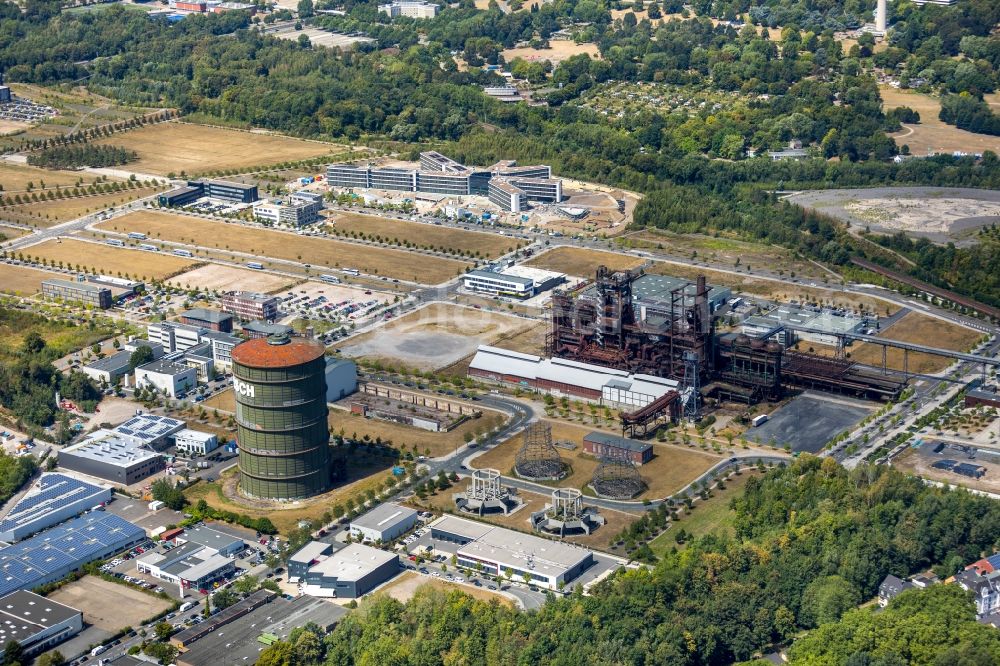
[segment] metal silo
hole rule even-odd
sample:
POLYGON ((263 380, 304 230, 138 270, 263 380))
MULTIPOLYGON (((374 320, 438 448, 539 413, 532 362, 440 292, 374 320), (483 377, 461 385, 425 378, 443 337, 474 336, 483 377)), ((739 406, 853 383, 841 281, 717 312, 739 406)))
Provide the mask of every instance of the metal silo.
POLYGON ((283 335, 251 340, 237 345, 232 352, 234 386, 239 457, 240 487, 248 496, 273 499, 297 499, 324 492, 331 487, 331 459, 327 417, 324 346, 316 340, 283 335))

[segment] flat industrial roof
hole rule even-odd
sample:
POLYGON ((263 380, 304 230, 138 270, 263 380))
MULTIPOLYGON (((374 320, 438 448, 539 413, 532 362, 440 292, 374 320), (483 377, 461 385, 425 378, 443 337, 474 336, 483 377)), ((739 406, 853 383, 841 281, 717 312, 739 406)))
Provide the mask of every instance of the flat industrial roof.
POLYGON ((175 433, 174 434, 175 439, 183 438, 184 439, 205 442, 211 441, 214 438, 218 437, 214 434, 186 428, 175 433))
POLYGON ((289 562, 293 562, 309 564, 316 559, 328 553, 332 548, 331 544, 318 541, 311 541, 300 549, 289 558, 289 562))
POLYGON ((46 473, 41 475, 36 485, 17 501, 0 523, 0 532, 5 532, 28 525, 45 521, 46 517, 70 505, 78 503, 88 509, 110 498, 110 488, 85 482, 60 473, 46 473))
POLYGON ((513 265, 503 270, 502 273, 505 277, 513 276, 530 279, 536 284, 542 283, 555 279, 565 278, 567 274, 523 265, 513 265))
POLYGON ((241 539, 220 531, 212 529, 203 525, 197 525, 197 526, 185 528, 184 532, 179 538, 185 541, 199 544, 220 551, 224 551, 238 546, 245 547, 245 542, 241 539))
POLYGON ((233 320, 233 314, 205 308, 194 308, 181 313, 182 318, 183 317, 216 323, 233 320))
POLYGON ((318 571, 324 576, 334 577, 339 581, 357 581, 388 562, 399 558, 396 554, 361 544, 354 543, 347 546, 312 567, 310 571, 318 571))
POLYGON ((147 442, 155 441, 186 428, 185 422, 181 420, 159 415, 146 413, 133 416, 112 430, 115 432, 147 442))
POLYGON ((652 448, 652 444, 648 442, 643 442, 611 434, 598 431, 593 431, 584 436, 584 441, 590 441, 636 452, 642 452, 652 448))
POLYGON ((399 523, 416 517, 417 511, 394 503, 384 503, 351 521, 351 527, 379 530, 384 530, 399 523))
POLYGON ((96 360, 86 365, 85 368, 97 371, 116 371, 129 365, 132 352, 126 351, 120 351, 104 358, 96 360))
POLYGON ((77 289, 82 291, 93 292, 111 291, 108 287, 102 286, 98 286, 84 282, 78 282, 54 278, 52 279, 47 279, 42 281, 43 286, 47 284, 52 285, 77 289))
POLYGON ((124 468, 132 466, 153 458, 158 458, 161 454, 143 447, 145 443, 139 439, 113 431, 101 429, 92 433, 85 439, 79 443, 62 449, 60 456, 66 454, 124 468))
POLYGON ((48 599, 32 592, 20 589, 0 599, 0 642, 6 645, 9 640, 24 642, 41 631, 80 615, 81 611, 48 599))
POLYGON ((531 570, 550 576, 556 576, 593 556, 589 550, 564 543, 499 527, 481 524, 453 516, 445 516, 430 525, 434 528, 465 535, 481 532, 480 536, 459 548, 458 553, 463 553, 475 558, 496 562, 502 568, 506 565, 522 570, 531 570))
POLYGON ((166 358, 162 358, 141 366, 138 369, 148 372, 172 376, 182 374, 190 370, 189 366, 184 366, 166 358))
POLYGON ((508 282, 528 286, 533 286, 534 280, 530 278, 483 270, 473 270, 465 274, 464 277, 482 278, 508 282))

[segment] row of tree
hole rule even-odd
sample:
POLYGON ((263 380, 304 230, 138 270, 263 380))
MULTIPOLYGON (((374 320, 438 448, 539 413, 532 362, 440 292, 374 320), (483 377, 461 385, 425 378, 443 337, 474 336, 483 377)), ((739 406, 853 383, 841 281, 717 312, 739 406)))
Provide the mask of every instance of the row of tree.
POLYGON ((137 153, 124 147, 87 143, 46 148, 28 155, 28 163, 33 166, 54 169, 73 169, 85 167, 108 167, 122 165, 137 159, 137 153))

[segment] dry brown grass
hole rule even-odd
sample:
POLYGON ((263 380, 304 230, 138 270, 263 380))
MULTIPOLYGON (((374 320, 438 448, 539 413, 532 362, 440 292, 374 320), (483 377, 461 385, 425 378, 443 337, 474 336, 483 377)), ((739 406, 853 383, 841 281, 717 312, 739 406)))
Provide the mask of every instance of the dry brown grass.
POLYGON ((337 433, 343 432, 347 437, 363 438, 366 434, 373 440, 380 438, 384 441, 391 441, 395 446, 412 451, 415 446, 417 454, 435 457, 452 454, 460 446, 464 444, 466 434, 478 435, 487 432, 504 421, 504 417, 497 412, 487 411, 478 419, 470 419, 448 432, 432 432, 418 428, 360 416, 341 409, 330 409, 328 420, 332 432, 337 433))
POLYGON ((37 293, 41 290, 41 281, 46 279, 59 278, 66 279, 65 275, 21 266, 12 266, 8 264, 0 264, 0 291, 17 295, 25 296, 37 293))
POLYGON ((526 265, 568 274, 574 276, 592 278, 599 266, 603 265, 612 270, 625 270, 635 268, 644 264, 643 260, 635 257, 605 251, 565 246, 560 246, 547 251, 529 260, 526 265))
POLYGON ((86 214, 122 204, 152 195, 165 188, 159 187, 150 187, 113 193, 53 200, 19 205, 0 207, 0 215, 10 221, 42 227, 48 227, 82 217, 86 214))
MULTIPOLYGON (((940 348, 955 351, 968 351, 982 337, 981 333, 938 319, 916 312, 910 312, 886 330, 880 337, 898 341, 929 345, 940 348)), ((953 362, 947 358, 919 352, 909 352, 907 368, 910 372, 921 373, 934 373, 942 371, 953 362)), ((882 347, 875 344, 861 344, 849 350, 851 359, 858 362, 878 366, 882 365, 882 347)), ((902 370, 904 366, 904 350, 887 347, 886 356, 887 366, 892 369, 902 370)))
POLYGON ((510 598, 485 589, 463 584, 454 583, 407 571, 397 577, 390 583, 378 589, 375 595, 385 595, 404 603, 412 598, 420 588, 431 588, 445 592, 458 591, 485 602, 497 601, 505 605, 513 607, 514 603, 510 598))
POLYGON ((299 520, 317 520, 335 504, 345 502, 350 496, 360 503, 366 490, 375 490, 389 474, 393 463, 388 458, 379 463, 367 462, 356 462, 347 466, 350 478, 325 494, 297 502, 273 503, 266 508, 255 507, 248 501, 234 501, 222 491, 224 486, 230 489, 235 487, 237 475, 235 468, 225 471, 217 482, 200 482, 186 489, 184 494, 192 504, 203 498, 213 508, 248 515, 252 517, 268 517, 282 535, 297 529, 299 520))
POLYGON ((271 293, 282 290, 292 284, 294 280, 286 276, 267 273, 217 264, 206 264, 171 278, 168 283, 184 288, 195 287, 205 290, 227 291, 232 290, 245 290, 266 293, 271 293))
POLYGON ((51 240, 25 248, 22 253, 26 256, 39 257, 52 261, 94 269, 98 272, 113 275, 120 273, 134 278, 163 279, 177 274, 193 266, 195 262, 160 252, 152 252, 114 247, 96 243, 68 239, 60 241, 51 240))
MULTIPOLYGON (((653 460, 639 467, 640 474, 648 489, 636 499, 665 497, 678 491, 714 464, 722 460, 720 456, 666 444, 655 443, 653 460)), ((552 441, 570 441, 577 445, 576 450, 557 449, 562 459, 570 465, 572 470, 569 476, 553 484, 553 486, 578 488, 588 494, 593 495, 588 486, 599 463, 597 459, 583 452, 582 445, 583 436, 595 429, 556 421, 548 421, 552 426, 552 441)), ((523 444, 522 433, 472 460, 472 465, 477 468, 495 468, 505 475, 511 476, 517 452, 523 444)))
POLYGON ((207 410, 217 409, 221 411, 232 413, 235 411, 235 400, 232 388, 227 390, 212 396, 202 403, 207 410))
POLYGON ((982 152, 986 150, 1000 152, 1000 137, 974 133, 946 124, 939 119, 940 101, 932 97, 911 91, 901 90, 886 86, 880 89, 884 110, 904 106, 911 108, 920 114, 920 124, 906 125, 902 131, 890 135, 898 145, 909 145, 912 155, 925 155, 928 151, 950 153, 954 151, 973 152, 982 152))
POLYGON ((330 216, 336 229, 346 233, 357 232, 393 240, 398 244, 409 242, 418 246, 443 248, 455 252, 470 253, 487 258, 494 258, 523 246, 525 242, 496 234, 463 230, 423 223, 414 222, 350 213, 335 213, 330 216))
POLYGON ((211 249, 234 251, 305 263, 330 268, 353 267, 366 273, 429 284, 438 284, 456 276, 470 266, 467 262, 421 255, 401 250, 370 247, 346 242, 302 236, 292 233, 230 223, 209 221, 193 217, 153 211, 141 211, 100 223, 100 229, 145 233, 149 238, 188 243, 211 249))
POLYGON ((184 171, 190 176, 201 172, 234 169, 306 159, 321 156, 343 148, 338 145, 302 140, 284 136, 175 122, 150 125, 125 133, 119 133, 97 142, 125 147, 138 153, 139 160, 129 164, 129 170, 163 175, 184 171))
POLYGON ((74 185, 82 179, 85 183, 91 183, 97 180, 99 176, 73 171, 50 170, 6 162, 0 164, 0 183, 3 187, 4 196, 11 196, 16 193, 26 191, 29 183, 34 185, 34 191, 40 191, 41 183, 44 182, 47 189, 74 185))

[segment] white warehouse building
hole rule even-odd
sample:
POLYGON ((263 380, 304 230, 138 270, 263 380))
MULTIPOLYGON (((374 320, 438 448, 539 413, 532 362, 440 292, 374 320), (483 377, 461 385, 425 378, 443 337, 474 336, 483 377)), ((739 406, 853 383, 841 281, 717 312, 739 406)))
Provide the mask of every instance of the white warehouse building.
POLYGON ((402 506, 394 503, 385 503, 350 522, 350 533, 353 538, 365 541, 387 543, 412 529, 416 523, 417 511, 402 506))
POLYGON ((136 387, 151 387, 172 398, 176 398, 180 395, 197 387, 197 368, 182 365, 170 360, 161 359, 135 369, 135 375, 136 387))
POLYGON ((191 454, 206 455, 214 450, 218 447, 218 440, 215 434, 188 429, 184 429, 174 434, 175 444, 177 451, 191 454))

